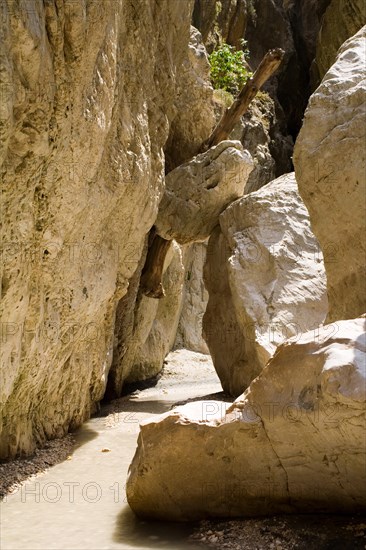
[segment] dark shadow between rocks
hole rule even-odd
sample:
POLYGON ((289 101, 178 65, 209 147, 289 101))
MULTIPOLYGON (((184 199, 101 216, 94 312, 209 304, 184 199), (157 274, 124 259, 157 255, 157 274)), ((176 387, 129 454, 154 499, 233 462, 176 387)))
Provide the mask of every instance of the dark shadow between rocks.
POLYGON ((167 412, 175 405, 175 401, 147 400, 137 399, 133 400, 133 396, 129 396, 129 399, 121 398, 113 401, 103 407, 99 416, 106 417, 111 414, 125 412, 157 414, 161 414, 167 412))
POLYGON ((113 535, 113 541, 122 544, 127 544, 134 548, 178 550, 197 550, 202 549, 202 546, 190 541, 189 538, 198 524, 151 521, 138 518, 133 512, 127 504, 116 517, 116 526, 113 535))
POLYGON ((36 449, 32 455, 24 457, 20 457, 6 461, 0 462, 0 499, 2 499, 8 494, 15 490, 19 485, 30 477, 44 472, 50 468, 65 461, 73 454, 75 450, 97 437, 98 433, 84 424, 83 426, 62 438, 58 438, 48 441, 41 447, 36 449))
POLYGON ((196 397, 185 400, 179 402, 175 402, 171 409, 177 406, 181 406, 192 402, 203 401, 218 401, 231 403, 234 401, 234 397, 228 394, 223 391, 215 393, 196 397))

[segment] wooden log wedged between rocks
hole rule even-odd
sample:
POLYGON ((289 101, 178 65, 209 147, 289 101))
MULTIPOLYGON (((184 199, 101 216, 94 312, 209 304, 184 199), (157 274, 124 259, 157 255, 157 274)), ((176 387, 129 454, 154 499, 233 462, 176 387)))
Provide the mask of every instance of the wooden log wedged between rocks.
MULTIPOLYGON (((264 57, 253 75, 249 78, 236 99, 233 103, 225 112, 217 125, 207 140, 204 141, 197 152, 197 154, 202 153, 224 140, 228 138, 235 125, 246 112, 251 102, 265 82, 269 79, 278 68, 281 63, 285 53, 282 49, 278 48, 268 51, 264 57)), ((165 258, 171 244, 171 242, 155 234, 147 255, 146 262, 142 274, 140 286, 142 293, 148 297, 161 299, 165 294, 162 281, 165 258)))

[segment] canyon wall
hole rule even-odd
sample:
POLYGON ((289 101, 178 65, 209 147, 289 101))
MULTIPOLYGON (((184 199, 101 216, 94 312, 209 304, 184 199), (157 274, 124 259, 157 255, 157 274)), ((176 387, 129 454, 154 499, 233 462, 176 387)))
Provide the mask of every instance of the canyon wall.
POLYGON ((1 3, 1 101, 0 120, 3 237, 2 312, 1 424, 0 457, 28 453, 47 438, 58 436, 79 425, 89 416, 104 393, 112 356, 115 313, 119 301, 126 293, 131 279, 141 260, 148 232, 155 220, 164 188, 164 147, 170 134, 170 123, 177 115, 177 82, 183 66, 188 63, 192 2, 176 0, 149 2, 126 0, 91 2, 69 0, 44 3, 32 0, 20 4, 8 0, 1 3))

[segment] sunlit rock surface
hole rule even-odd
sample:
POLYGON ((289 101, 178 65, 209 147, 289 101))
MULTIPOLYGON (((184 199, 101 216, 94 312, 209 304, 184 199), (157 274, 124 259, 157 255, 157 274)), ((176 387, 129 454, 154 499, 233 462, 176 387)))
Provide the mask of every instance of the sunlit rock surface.
POLYGON ((303 125, 295 146, 294 163, 300 193, 309 211, 311 224, 323 252, 328 284, 329 310, 329 320, 346 319, 362 314, 366 311, 365 277, 366 231, 365 201, 366 191, 366 84, 365 77, 366 27, 342 45, 336 61, 326 74, 320 86, 310 99, 303 125))
POLYGON ((157 232, 161 237, 167 240, 174 239, 181 244, 185 244, 206 240, 218 222, 218 218, 222 211, 232 202, 243 195, 248 178, 254 166, 252 158, 248 151, 244 150, 240 142, 226 140, 211 148, 206 152, 198 155, 188 162, 179 166, 167 175, 165 192, 159 207, 159 212, 155 224, 157 232))
POLYGON ((298 336, 323 324, 327 311, 326 282, 322 254, 316 239, 311 231, 308 213, 299 195, 294 173, 284 175, 256 191, 231 204, 220 217, 220 228, 214 232, 209 242, 204 275, 209 294, 209 301, 203 321, 203 332, 224 390, 235 396, 239 395, 260 372, 279 344, 291 336, 298 336))
POLYGON ((288 342, 280 346, 273 358, 244 394, 226 411, 227 404, 216 401, 194 402, 142 423, 136 453, 130 468, 127 490, 128 501, 134 512, 141 516, 167 520, 197 520, 208 516, 215 517, 255 516, 273 513, 304 512, 359 512, 366 508, 366 487, 363 482, 366 462, 364 439, 365 427, 366 378, 365 367, 366 353, 365 318, 342 321, 302 335, 298 342, 288 342))
POLYGON ((18 452, 31 452, 36 444, 48 438, 62 435, 85 420, 103 395, 110 365, 116 307, 139 263, 147 234, 155 219, 164 189, 164 147, 169 134, 169 123, 176 115, 177 76, 188 55, 192 1, 173 0, 140 3, 136 18, 136 3, 131 0, 104 2, 67 1, 55 3, 30 0, 19 2, 1 1, 1 31, 0 54, 2 60, 0 126, 3 240, 2 309, 1 426, 0 457, 11 456, 18 452))

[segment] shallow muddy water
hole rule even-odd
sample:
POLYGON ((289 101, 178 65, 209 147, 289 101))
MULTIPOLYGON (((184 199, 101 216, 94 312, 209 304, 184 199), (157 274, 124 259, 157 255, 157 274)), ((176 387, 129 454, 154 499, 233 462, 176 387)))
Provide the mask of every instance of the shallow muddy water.
POLYGON ((69 459, 30 479, 1 503, 1 550, 67 550, 88 549, 92 550, 117 549, 146 549, 193 550, 199 547, 189 542, 188 538, 193 529, 193 525, 142 521, 135 517, 125 499, 125 482, 129 465, 135 452, 140 420, 169 410, 174 404, 199 397, 204 398, 222 390, 220 384, 209 357, 182 351, 171 354, 158 385, 134 393, 107 406, 102 412, 105 416, 91 419, 75 434, 76 448, 69 459))

